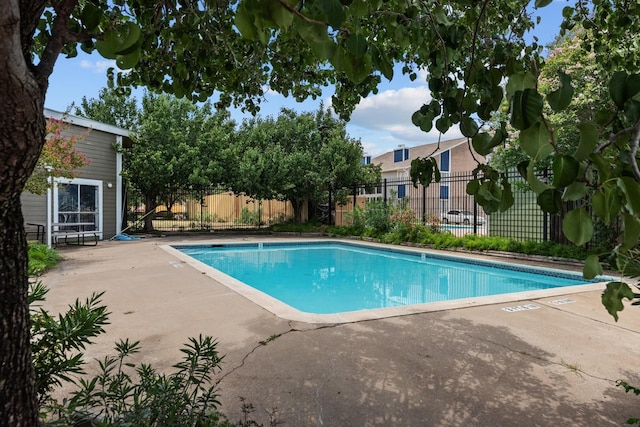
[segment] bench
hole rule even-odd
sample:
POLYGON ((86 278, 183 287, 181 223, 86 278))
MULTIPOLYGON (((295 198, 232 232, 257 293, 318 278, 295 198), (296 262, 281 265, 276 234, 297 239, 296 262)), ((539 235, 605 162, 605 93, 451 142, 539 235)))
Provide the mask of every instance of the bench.
POLYGON ((71 245, 83 245, 88 244, 86 238, 87 237, 91 237, 94 243, 92 244, 95 246, 97 245, 99 237, 98 231, 81 231, 70 230, 66 231, 56 231, 52 233, 53 244, 58 244, 63 239, 66 244, 71 245), (69 239, 75 239, 75 243, 69 241, 69 239))

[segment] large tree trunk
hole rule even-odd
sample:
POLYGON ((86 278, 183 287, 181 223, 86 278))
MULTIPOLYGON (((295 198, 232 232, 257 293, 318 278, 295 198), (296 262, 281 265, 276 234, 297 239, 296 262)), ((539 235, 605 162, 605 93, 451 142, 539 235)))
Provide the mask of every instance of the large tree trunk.
POLYGON ((156 209, 157 205, 157 197, 154 195, 145 195, 145 214, 146 214, 144 226, 144 232, 150 232, 154 231, 153 220, 155 218, 155 214, 154 210, 156 209))
MULTIPOLYGON (((20 201, 20 195, 38 159, 45 138, 45 122, 43 111, 47 82, 52 66, 45 61, 40 64, 45 71, 39 74, 39 70, 30 65, 30 51, 22 44, 31 37, 29 21, 21 21, 19 1, 15 0, 2 0, 0 4, 0 95, 0 216, 0 426, 36 426, 38 422, 38 408, 30 345, 30 323, 28 301, 27 246, 20 201), (21 38, 21 29, 25 30, 25 39, 21 38)), ((21 11, 39 17, 44 4, 33 2, 32 9, 21 11)))
POLYGON ((35 379, 30 348, 30 325, 27 295, 27 261, 26 240, 23 224, 19 196, 0 204, 0 268, 0 426, 30 426, 37 425, 37 415, 38 411, 35 387, 35 379))
POLYGON ((292 204, 294 212, 294 223, 297 224, 302 224, 302 216, 305 200, 303 199, 300 200, 292 200, 292 204))

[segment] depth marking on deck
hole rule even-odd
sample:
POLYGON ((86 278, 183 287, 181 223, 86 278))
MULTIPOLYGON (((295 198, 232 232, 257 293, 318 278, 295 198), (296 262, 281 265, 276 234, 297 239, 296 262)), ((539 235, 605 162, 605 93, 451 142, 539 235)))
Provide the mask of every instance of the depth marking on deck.
POLYGON ((576 302, 576 300, 569 298, 566 298, 562 299, 550 301, 550 303, 556 305, 560 305, 572 303, 576 302))
POLYGON ((505 307, 501 309, 508 312, 517 312, 521 311, 538 309, 541 307, 535 304, 526 304, 524 305, 505 307))
POLYGON ((182 268, 184 267, 181 262, 175 261, 170 261, 169 263, 175 268, 182 268))

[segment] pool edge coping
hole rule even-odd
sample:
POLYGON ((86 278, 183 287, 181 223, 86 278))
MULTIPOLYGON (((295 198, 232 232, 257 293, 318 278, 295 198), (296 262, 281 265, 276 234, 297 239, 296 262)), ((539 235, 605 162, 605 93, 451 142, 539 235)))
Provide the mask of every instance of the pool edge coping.
MULTIPOLYGON (((607 282, 598 282, 571 286, 478 297, 383 308, 370 309, 330 314, 314 314, 300 311, 261 291, 250 286, 182 252, 173 246, 233 245, 237 240, 205 242, 176 242, 159 246, 165 251, 224 286, 276 316, 286 320, 315 324, 340 324, 395 317, 421 313, 434 312, 480 306, 509 303, 563 296, 593 291, 603 291, 607 282)), ((408 251, 443 255, 428 248, 399 247, 373 242, 348 241, 349 243, 364 247, 395 248, 399 251, 408 251)), ((346 243, 342 240, 333 238, 295 238, 286 240, 272 239, 262 239, 253 241, 248 244, 264 242, 275 243, 296 242, 315 243, 313 242, 346 243)), ((521 263, 489 260, 484 256, 469 254, 460 255, 448 254, 443 256, 463 260, 470 257, 490 263, 503 265, 510 264, 529 265, 521 263)), ((552 271, 562 271, 561 269, 536 266, 536 269, 552 271)))

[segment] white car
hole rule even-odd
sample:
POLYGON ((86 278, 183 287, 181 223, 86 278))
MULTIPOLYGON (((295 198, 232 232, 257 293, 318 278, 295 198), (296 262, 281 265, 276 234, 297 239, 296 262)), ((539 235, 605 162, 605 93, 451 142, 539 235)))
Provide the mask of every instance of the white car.
MULTIPOLYGON (((449 224, 447 223, 469 225, 474 223, 474 217, 473 213, 468 211, 455 210, 451 210, 441 216, 441 222, 444 224, 449 224)), ((475 223, 481 226, 485 224, 486 220, 483 216, 477 216, 475 223)))

